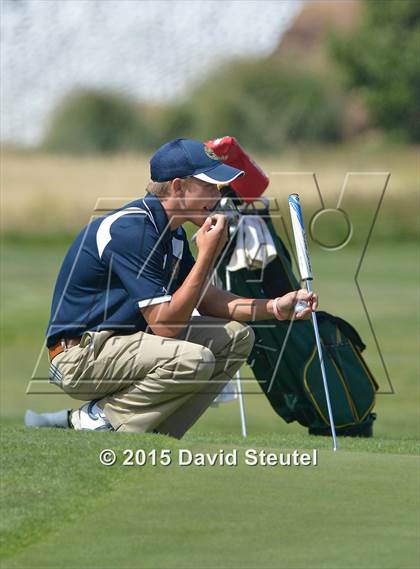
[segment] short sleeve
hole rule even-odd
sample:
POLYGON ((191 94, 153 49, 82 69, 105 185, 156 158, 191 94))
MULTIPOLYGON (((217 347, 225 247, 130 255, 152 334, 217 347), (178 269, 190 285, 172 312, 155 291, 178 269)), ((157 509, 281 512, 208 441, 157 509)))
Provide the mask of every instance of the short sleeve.
POLYGON ((166 253, 165 248, 155 229, 145 216, 139 221, 139 216, 128 215, 114 222, 110 230, 111 238, 104 251, 103 258, 109 266, 110 272, 118 277, 128 294, 136 303, 139 308, 171 300, 171 295, 167 294, 165 275, 166 253))

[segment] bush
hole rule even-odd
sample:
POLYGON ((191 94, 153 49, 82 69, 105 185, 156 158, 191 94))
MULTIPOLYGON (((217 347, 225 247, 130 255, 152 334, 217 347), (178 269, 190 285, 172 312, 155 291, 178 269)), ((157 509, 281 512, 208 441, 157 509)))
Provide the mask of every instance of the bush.
POLYGON ((408 140, 420 141, 420 76, 418 63, 420 39, 420 3, 409 0, 377 0, 373 2, 365 0, 364 18, 359 29, 347 38, 334 37, 332 41, 332 53, 346 73, 348 86, 360 90, 377 125, 408 140))
POLYGON ((172 109, 172 122, 187 125, 191 137, 204 140, 214 136, 235 135, 249 150, 268 151, 281 149, 287 142, 314 141, 336 141, 342 138, 342 128, 341 121, 343 102, 342 96, 322 79, 307 71, 302 71, 267 60, 263 61, 235 62, 216 73, 195 89, 184 104, 172 109))
POLYGON ((139 109, 131 100, 123 96, 91 90, 80 90, 72 93, 65 97, 52 114, 49 127, 44 139, 43 146, 48 151, 78 154, 113 153, 115 152, 142 149, 150 145, 151 134, 145 121, 142 121, 139 109))
POLYGON ((179 137, 194 138, 195 134, 194 121, 194 114, 188 100, 183 102, 155 108, 154 116, 150 116, 150 129, 153 133, 154 149, 168 141, 179 137))
POLYGON ((234 136, 251 151, 268 152, 281 150, 285 144, 306 141, 336 141, 342 138, 343 97, 329 82, 307 70, 300 70, 271 60, 234 62, 224 67, 201 84, 195 87, 182 102, 165 106, 141 106, 122 96, 89 90, 75 92, 66 97, 53 112, 43 146, 48 150, 78 154, 93 153, 111 153, 132 150, 152 151, 166 141, 178 137, 188 137, 201 140, 228 135, 234 136))

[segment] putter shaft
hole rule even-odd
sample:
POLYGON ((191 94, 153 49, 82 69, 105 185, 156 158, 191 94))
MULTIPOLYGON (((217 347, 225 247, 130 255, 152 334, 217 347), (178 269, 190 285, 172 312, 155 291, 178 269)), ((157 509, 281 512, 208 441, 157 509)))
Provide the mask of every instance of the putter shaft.
MULTIPOLYGON (((329 419, 333 441, 333 447, 334 453, 338 447, 334 421, 332 411, 330 400, 325 368, 324 363, 320 338, 318 327, 316 312, 312 312, 312 319, 314 330, 320 365, 326 399, 327 406, 329 419)), ((308 292, 312 292, 311 281, 310 279, 306 279, 305 282, 308 292)))

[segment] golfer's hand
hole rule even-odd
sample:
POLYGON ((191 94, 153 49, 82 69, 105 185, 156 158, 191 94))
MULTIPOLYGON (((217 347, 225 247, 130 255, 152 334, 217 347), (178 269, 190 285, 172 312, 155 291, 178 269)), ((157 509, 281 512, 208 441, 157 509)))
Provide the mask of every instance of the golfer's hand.
POLYGON ((311 312, 315 311, 318 307, 318 298, 315 292, 310 293, 304 289, 299 289, 301 290, 291 292, 274 300, 276 304, 276 310, 273 309, 273 313, 276 318, 280 320, 290 320, 294 316, 296 320, 308 320, 311 316, 311 312), (295 306, 298 301, 303 301, 307 303, 307 307, 295 313, 295 306))
POLYGON ((220 214, 214 214, 216 215, 209 216, 196 234, 196 243, 200 254, 208 255, 215 258, 219 255, 227 241, 228 236, 227 233, 227 224, 226 217, 220 214))

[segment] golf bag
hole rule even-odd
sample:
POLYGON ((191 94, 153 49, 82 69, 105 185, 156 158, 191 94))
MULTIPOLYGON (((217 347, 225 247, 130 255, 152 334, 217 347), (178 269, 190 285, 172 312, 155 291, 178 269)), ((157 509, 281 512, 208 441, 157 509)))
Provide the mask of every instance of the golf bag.
MULTIPOLYGON (((312 322, 306 321, 270 321, 252 323, 256 338, 255 344, 248 361, 259 384, 275 412, 287 422, 296 421, 308 428, 311 435, 331 435, 326 401, 312 322)), ((378 386, 362 355, 365 345, 356 330, 347 321, 326 312, 318 311, 318 322, 332 408, 337 435, 372 437, 372 428, 376 415, 372 412, 378 386)), ((293 273, 291 255, 274 229, 267 205, 264 209, 248 208, 246 213, 262 216, 272 237, 277 255, 264 269, 229 271, 229 288, 233 293, 250 298, 274 298, 300 288, 299 282, 293 273)), ((239 204, 250 203, 261 194, 267 184, 264 178, 259 178, 252 161, 254 180, 261 183, 245 196, 242 188, 226 188, 224 196, 239 204)), ((209 143, 217 154, 222 147, 224 156, 233 156, 229 152, 232 146, 237 154, 239 144, 233 139, 227 137, 209 143)), ((218 275, 226 289, 226 267, 235 247, 235 238, 223 255, 223 261, 218 268, 218 275)), ((242 150, 240 168, 247 170, 247 156, 242 150)), ((225 162, 238 167, 238 162, 235 157, 225 162)))
MULTIPOLYGON (((269 321, 252 323, 256 339, 249 361, 256 379, 275 412, 287 422, 297 421, 308 428, 310 434, 327 435, 331 433, 329 425, 327 407, 314 333, 311 321, 293 321, 287 338, 290 321, 269 321)), ((358 436, 371 436, 375 415, 372 411, 378 386, 362 355, 365 345, 356 330, 347 321, 323 311, 318 311, 318 323, 330 395, 337 435, 358 436)), ((263 215, 276 247, 277 257, 263 270, 251 270, 243 269, 230 273, 230 290, 240 296, 254 298, 274 298, 300 288, 299 282, 293 274, 290 254, 277 234, 267 212, 258 213, 263 215)), ((219 277, 225 286, 226 263, 222 263, 218 270, 219 277)), ((231 251, 227 251, 224 257, 228 261, 231 251)), ((233 252, 234 242, 230 247, 233 252)))

